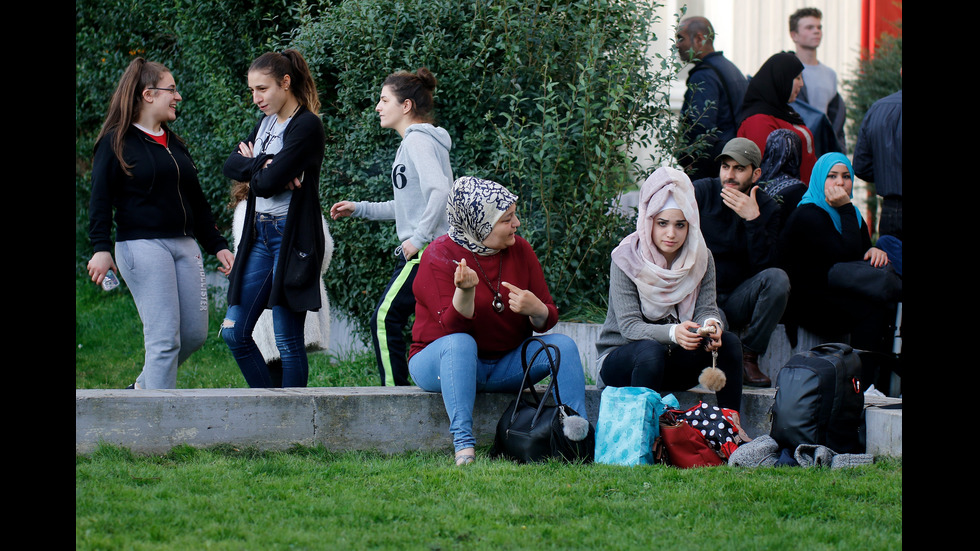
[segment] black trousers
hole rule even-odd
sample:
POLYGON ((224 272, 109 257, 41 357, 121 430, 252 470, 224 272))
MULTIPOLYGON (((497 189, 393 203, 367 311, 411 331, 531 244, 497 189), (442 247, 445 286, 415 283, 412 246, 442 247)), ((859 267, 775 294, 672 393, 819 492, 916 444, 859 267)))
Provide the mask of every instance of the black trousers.
POLYGON ((900 240, 903 240, 902 221, 902 196, 890 196, 883 198, 881 212, 881 217, 879 221, 879 236, 890 235, 894 236, 900 240))
MULTIPOLYGON (((653 340, 633 341, 608 353, 603 363, 600 375, 605 385, 618 387, 633 386, 650 388, 662 394, 677 391, 683 391, 698 385, 698 378, 703 369, 712 365, 712 354, 702 347, 691 352, 676 345, 665 345, 653 340)), ((718 406, 739 411, 742 391, 742 350, 740 341, 735 333, 726 331, 722 335, 722 345, 719 351, 717 366, 726 374, 726 385, 716 393, 718 406)))
POLYGON ((380 299, 371 320, 372 339, 382 386, 406 386, 410 384, 406 351, 407 347, 403 336, 403 332, 409 318, 414 312, 416 303, 412 287, 418 268, 421 252, 409 261, 399 259, 391 279, 380 299))

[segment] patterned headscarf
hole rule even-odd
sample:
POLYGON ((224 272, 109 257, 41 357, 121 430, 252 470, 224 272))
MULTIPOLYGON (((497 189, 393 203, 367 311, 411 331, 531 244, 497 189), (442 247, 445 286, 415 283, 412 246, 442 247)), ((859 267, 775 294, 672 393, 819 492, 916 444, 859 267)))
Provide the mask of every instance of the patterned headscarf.
POLYGON ((448 235, 454 242, 481 256, 491 256, 501 251, 484 246, 483 242, 491 233, 495 224, 512 205, 517 201, 518 197, 503 186, 495 182, 470 176, 463 176, 456 180, 448 197, 447 210, 449 225, 448 235))
POLYGON ((693 186, 688 176, 679 170, 661 166, 641 186, 636 231, 622 240, 612 253, 612 260, 635 284, 639 293, 642 313, 650 320, 660 320, 676 311, 680 321, 692 320, 701 281, 707 269, 708 251, 700 229, 700 219, 693 186), (653 241, 652 234, 656 216, 668 208, 679 208, 688 222, 688 236, 671 266, 667 266, 666 258, 659 251, 653 241))
MULTIPOLYGON (((829 214, 838 233, 842 232, 841 220, 839 212, 827 202, 825 195, 825 184, 826 178, 832 168, 839 163, 845 165, 852 177, 854 173, 850 162, 844 154, 833 152, 820 157, 813 168, 810 184, 798 206, 811 203, 821 208, 829 214)), ((862 226, 863 218, 857 205, 853 206, 858 222, 858 228, 862 226)), ((853 186, 849 196, 853 199, 853 186)))
POLYGON ((765 146, 765 154, 761 162, 761 170, 760 185, 770 196, 774 196, 784 189, 792 185, 802 183, 800 176, 800 168, 802 153, 802 143, 798 134, 790 129, 776 129, 769 134, 765 146))

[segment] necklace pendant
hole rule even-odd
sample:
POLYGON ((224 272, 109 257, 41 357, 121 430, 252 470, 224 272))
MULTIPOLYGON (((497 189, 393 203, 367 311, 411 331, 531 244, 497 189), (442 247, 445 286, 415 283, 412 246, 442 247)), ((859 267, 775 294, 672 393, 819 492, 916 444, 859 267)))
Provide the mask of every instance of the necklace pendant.
POLYGON ((492 307, 498 314, 504 312, 504 305, 501 297, 499 293, 496 293, 492 302, 492 307))

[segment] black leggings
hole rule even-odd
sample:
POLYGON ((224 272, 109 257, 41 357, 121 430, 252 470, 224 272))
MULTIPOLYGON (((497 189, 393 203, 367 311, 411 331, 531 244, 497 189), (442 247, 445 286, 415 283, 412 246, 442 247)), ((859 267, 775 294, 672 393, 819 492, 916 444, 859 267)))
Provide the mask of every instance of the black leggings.
MULTIPOLYGON (((600 373, 603 383, 609 386, 623 387, 627 386, 646 387, 662 393, 687 390, 698 385, 698 378, 704 368, 711 366, 712 354, 701 347, 691 352, 676 345, 667 346, 652 340, 635 341, 615 349, 606 356, 600 373)), ((722 345, 719 350, 717 365, 726 375, 726 385, 715 393, 719 407, 739 410, 742 391, 742 350, 740 341, 734 332, 722 332, 722 345)))

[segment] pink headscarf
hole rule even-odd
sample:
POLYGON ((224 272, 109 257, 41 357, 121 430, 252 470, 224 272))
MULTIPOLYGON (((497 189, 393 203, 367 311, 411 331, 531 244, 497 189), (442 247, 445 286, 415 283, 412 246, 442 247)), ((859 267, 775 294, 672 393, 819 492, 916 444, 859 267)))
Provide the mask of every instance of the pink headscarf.
POLYGON ((700 230, 699 213, 693 186, 688 176, 681 171, 667 167, 660 167, 641 186, 636 231, 624 238, 611 254, 612 260, 637 286, 643 315, 650 320, 659 320, 675 312, 680 322, 692 320, 700 283, 707 269, 708 259, 708 250, 700 230), (679 208, 687 221, 689 227, 686 241, 678 252, 672 265, 668 266, 665 258, 655 245, 652 236, 654 218, 665 209, 669 197, 677 204, 667 208, 679 208))

